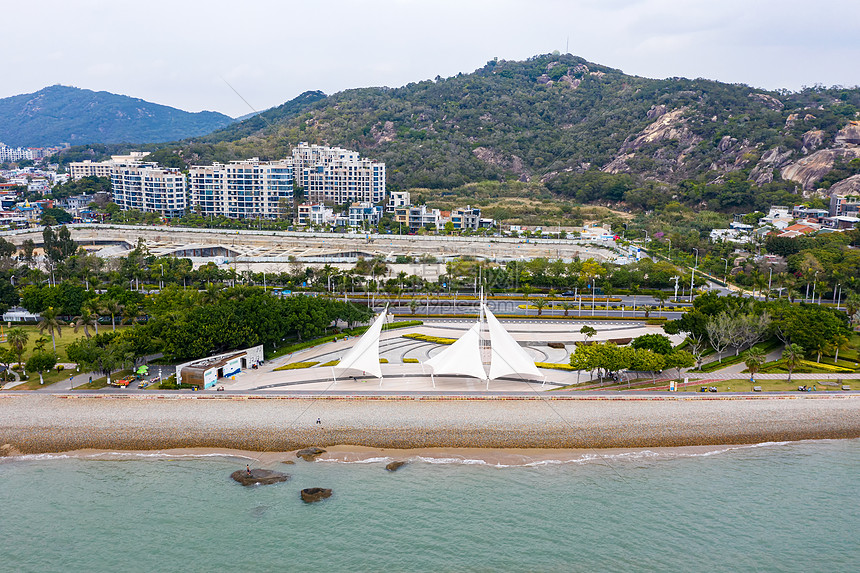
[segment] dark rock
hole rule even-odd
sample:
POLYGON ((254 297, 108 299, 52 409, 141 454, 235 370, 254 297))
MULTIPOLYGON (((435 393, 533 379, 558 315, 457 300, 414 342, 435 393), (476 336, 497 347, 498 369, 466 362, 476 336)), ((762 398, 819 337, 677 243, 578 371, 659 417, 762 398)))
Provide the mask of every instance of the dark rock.
POLYGON ((323 449, 316 447, 309 447, 296 452, 296 456, 301 458, 307 461, 314 461, 315 458, 327 451, 323 449))
POLYGON ((231 474, 231 478, 244 486, 259 485, 267 485, 286 481, 291 478, 289 475, 271 470, 261 469, 252 469, 249 476, 247 470, 237 470, 231 474))
POLYGON ((314 488, 308 488, 301 490, 300 495, 302 500, 307 503, 313 503, 331 497, 332 493, 332 489, 320 488, 316 487, 314 488))
POLYGON ((385 469, 391 472, 393 472, 397 470, 403 466, 407 464, 407 462, 405 461, 393 461, 386 465, 385 469))
POLYGON ((294 465, 296 461, 292 460, 284 460, 280 463, 288 465, 294 465))

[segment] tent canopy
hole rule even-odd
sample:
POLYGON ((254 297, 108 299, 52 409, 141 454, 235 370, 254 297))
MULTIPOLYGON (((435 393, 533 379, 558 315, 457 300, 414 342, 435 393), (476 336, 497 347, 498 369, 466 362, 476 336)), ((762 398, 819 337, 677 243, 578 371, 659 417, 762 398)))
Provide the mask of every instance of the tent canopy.
POLYGON ((544 377, 535 365, 534 361, 528 354, 513 338, 504 328, 485 304, 484 308, 489 330, 492 348, 489 378, 494 379, 514 374, 521 375, 525 377, 540 379, 544 377))
POLYGON ((428 360, 425 364, 433 369, 433 375, 443 375, 447 374, 458 375, 466 375, 485 380, 486 376, 480 353, 480 322, 478 322, 450 346, 428 360))
POLYGON ((382 379, 382 374, 379 359, 379 340, 381 332, 387 313, 387 309, 382 311, 372 325, 358 341, 341 359, 333 369, 337 371, 361 371, 382 379))

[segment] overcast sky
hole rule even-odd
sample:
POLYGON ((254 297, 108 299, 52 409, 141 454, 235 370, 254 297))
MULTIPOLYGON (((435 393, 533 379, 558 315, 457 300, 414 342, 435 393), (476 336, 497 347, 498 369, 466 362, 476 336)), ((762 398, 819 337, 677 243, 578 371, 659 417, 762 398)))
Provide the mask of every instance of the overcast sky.
POLYGON ((452 0, 198 1, 42 0, 41 2, 4 2, 2 39, 8 58, 0 86, 0 97, 32 92, 56 83, 129 95, 191 111, 214 110, 236 117, 252 111, 225 83, 225 79, 258 111, 284 102, 305 91, 319 89, 329 94, 349 88, 384 85, 394 87, 414 81, 471 72, 493 58, 519 60, 556 50, 569 52, 631 74, 652 77, 701 77, 774 89, 817 84, 860 85, 860 0, 452 0))

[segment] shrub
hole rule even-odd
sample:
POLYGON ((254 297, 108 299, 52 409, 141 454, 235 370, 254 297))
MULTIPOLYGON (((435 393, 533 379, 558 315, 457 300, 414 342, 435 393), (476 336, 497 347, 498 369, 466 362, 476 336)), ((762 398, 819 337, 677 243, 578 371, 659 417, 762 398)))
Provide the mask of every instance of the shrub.
POLYGON ((438 344, 447 345, 453 344, 457 339, 438 337, 432 336, 416 333, 412 333, 404 335, 402 337, 416 340, 438 344))
POLYGON ((559 349, 563 349, 565 348, 565 344, 560 342, 549 342, 548 345, 550 348, 559 349))
POLYGON ((380 358, 379 361, 380 364, 385 364, 389 363, 388 359, 384 358, 380 358))
POLYGON ((59 372, 63 371, 64 369, 64 365, 60 364, 56 366, 56 371, 59 372))

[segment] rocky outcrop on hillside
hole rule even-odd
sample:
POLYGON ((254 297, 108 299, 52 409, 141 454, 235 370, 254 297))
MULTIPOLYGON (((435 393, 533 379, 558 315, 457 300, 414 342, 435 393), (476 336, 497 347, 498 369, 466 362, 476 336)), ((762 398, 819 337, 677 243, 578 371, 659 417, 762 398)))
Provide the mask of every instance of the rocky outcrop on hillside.
POLYGON ((782 178, 800 183, 805 191, 813 190, 820 179, 832 169, 837 158, 846 161, 860 157, 860 147, 851 146, 847 147, 819 150, 784 167, 781 172, 782 178))
POLYGON ((854 175, 831 186, 830 191, 832 194, 847 195, 853 195, 860 194, 860 175, 854 175))
POLYGON ((782 111, 785 107, 783 103, 777 98, 767 94, 759 93, 750 93, 748 97, 752 99, 757 100, 763 103, 763 104, 771 109, 778 111, 782 111))
POLYGON ((802 147, 801 151, 803 154, 807 154, 817 149, 823 145, 826 134, 823 130, 812 130, 805 132, 802 138, 802 147))
POLYGON ((519 175, 519 180, 527 183, 530 179, 530 175, 525 167, 522 159, 516 155, 512 155, 508 157, 492 149, 484 147, 478 147, 473 150, 473 155, 482 161, 502 168, 506 170, 511 171, 519 175))
POLYGON ((843 145, 847 144, 854 145, 860 145, 860 121, 853 121, 838 132, 835 138, 835 143, 838 145, 843 145))
POLYGON ((772 182, 774 178, 773 172, 789 163, 790 159, 794 152, 790 150, 783 151, 779 148, 772 148, 763 154, 757 165, 753 168, 750 174, 750 179, 759 185, 763 185, 772 182))

